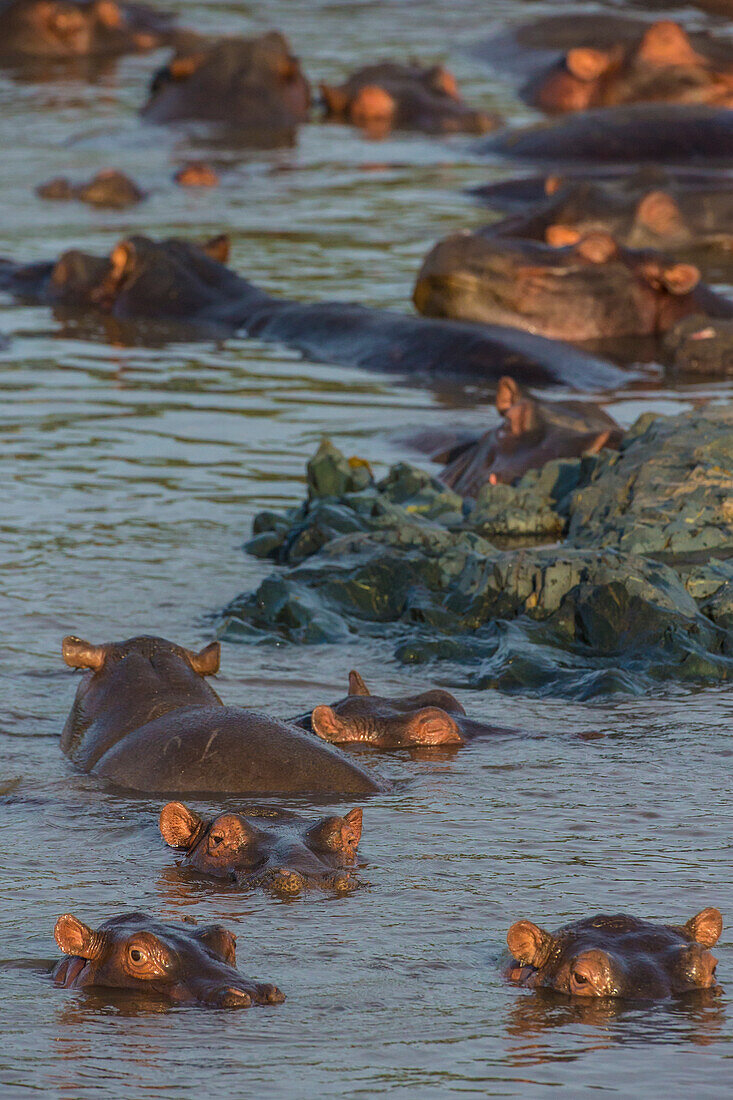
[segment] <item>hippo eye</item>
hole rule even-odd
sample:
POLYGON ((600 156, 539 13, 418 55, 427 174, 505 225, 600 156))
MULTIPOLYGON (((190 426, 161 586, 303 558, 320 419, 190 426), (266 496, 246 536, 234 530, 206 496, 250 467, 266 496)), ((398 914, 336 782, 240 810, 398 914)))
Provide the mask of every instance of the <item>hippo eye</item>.
POLYGON ((211 847, 217 847, 222 844, 224 839, 223 836, 216 834, 212 834, 210 837, 210 843, 211 847))
POLYGON ((130 952, 130 957, 134 962, 138 963, 142 961, 145 957, 143 952, 137 948, 133 948, 130 952))
POLYGON ((574 981, 579 985, 584 985, 588 984, 588 978, 583 974, 577 971, 573 971, 573 977, 574 981))

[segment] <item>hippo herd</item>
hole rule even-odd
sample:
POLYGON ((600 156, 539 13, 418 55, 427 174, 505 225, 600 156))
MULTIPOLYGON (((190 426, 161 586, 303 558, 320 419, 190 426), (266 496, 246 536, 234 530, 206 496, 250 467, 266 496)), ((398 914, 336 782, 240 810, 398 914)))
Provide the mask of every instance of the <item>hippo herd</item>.
MULTIPOLYGON (((46 261, 0 258, 0 290, 20 302, 48 306, 60 317, 84 316, 125 326, 159 325, 169 339, 191 340, 236 334, 289 346, 306 358, 410 377, 475 382, 492 391, 500 421, 482 434, 426 432, 415 445, 439 464, 442 485, 469 502, 558 460, 574 460, 622 448, 624 432, 599 402, 538 397, 529 387, 605 393, 655 376, 650 359, 677 376, 733 377, 733 302, 710 286, 729 268, 733 228, 730 179, 718 171, 733 160, 733 42, 706 32, 687 33, 677 22, 600 16, 550 17, 502 33, 479 49, 487 64, 507 71, 522 100, 553 118, 520 129, 504 128, 495 112, 467 103, 444 66, 403 59, 371 62, 314 92, 304 67, 281 32, 223 39, 196 33, 144 4, 102 0, 0 0, 0 64, 26 77, 42 65, 106 66, 125 54, 170 49, 137 105, 146 125, 207 128, 220 143, 266 149, 290 144, 316 111, 323 125, 352 125, 375 141, 395 130, 418 130, 436 139, 463 134, 477 155, 534 164, 534 174, 473 189, 473 199, 504 217, 474 232, 458 229, 432 247, 414 276, 414 313, 375 309, 355 302, 290 300, 270 295, 229 265, 228 237, 194 241, 126 235, 104 255, 73 248, 46 261), (619 342, 643 337, 653 342, 653 356, 631 366, 619 342)), ((389 787, 378 771, 341 747, 359 743, 381 751, 463 745, 478 737, 527 735, 470 717, 451 692, 427 688, 397 699, 372 693, 356 670, 342 699, 304 699, 308 711, 285 720, 222 701, 209 682, 220 668, 219 641, 195 651, 153 635, 118 642, 92 643, 71 635, 62 640, 62 660, 81 675, 60 748, 78 769, 127 792, 169 799, 159 810, 160 837, 197 876, 284 897, 315 889, 346 895, 364 886, 357 868, 364 807, 315 819, 284 811, 227 810, 207 821, 180 799, 201 796, 279 796, 360 802, 389 787)), ((508 981, 578 997, 653 999, 714 987, 721 913, 707 907, 682 924, 658 924, 626 915, 590 915, 551 932, 525 918, 508 929, 508 981)), ((114 988, 222 1008, 279 1004, 285 997, 277 986, 246 980, 236 968, 236 938, 222 926, 174 924, 143 913, 124 913, 91 927, 70 913, 58 917, 54 938, 65 957, 53 970, 56 983, 71 989, 114 988)), ((38 197, 118 208, 145 202, 145 190, 113 167, 85 182, 59 178, 39 185, 38 197)), ((176 178, 182 185, 217 186, 217 173, 204 161, 192 161, 176 178)))

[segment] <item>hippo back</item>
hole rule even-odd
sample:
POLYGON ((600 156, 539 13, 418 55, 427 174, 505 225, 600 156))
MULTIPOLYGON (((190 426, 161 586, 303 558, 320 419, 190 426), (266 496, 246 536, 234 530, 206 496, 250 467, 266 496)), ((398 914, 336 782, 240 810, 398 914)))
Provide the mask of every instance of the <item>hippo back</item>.
POLYGON ((257 795, 306 794, 321 796, 362 795, 376 792, 381 788, 369 773, 350 760, 345 754, 295 727, 258 713, 235 707, 195 706, 174 710, 132 731, 103 755, 92 771, 119 786, 147 793, 229 793, 257 795))

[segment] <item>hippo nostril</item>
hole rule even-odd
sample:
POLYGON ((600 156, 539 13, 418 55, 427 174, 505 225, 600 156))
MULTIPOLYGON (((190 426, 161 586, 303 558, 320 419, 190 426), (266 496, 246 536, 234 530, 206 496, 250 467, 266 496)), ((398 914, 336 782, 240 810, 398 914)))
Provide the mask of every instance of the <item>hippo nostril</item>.
POLYGON ((251 995, 245 991, 231 987, 224 990, 219 999, 219 1003, 221 1007, 228 1008, 249 1007, 252 1003, 251 995))

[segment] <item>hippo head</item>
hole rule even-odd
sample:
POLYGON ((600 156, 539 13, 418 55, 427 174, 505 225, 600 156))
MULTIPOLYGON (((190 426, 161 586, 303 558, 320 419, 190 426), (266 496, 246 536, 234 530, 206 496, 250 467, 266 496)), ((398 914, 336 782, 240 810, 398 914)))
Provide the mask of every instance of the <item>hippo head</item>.
POLYGON ((362 827, 362 809, 355 808, 342 817, 334 815, 322 818, 313 825, 301 828, 288 822, 274 824, 268 819, 257 820, 237 813, 225 813, 207 822, 181 802, 169 802, 160 812, 159 827, 164 840, 172 847, 185 852, 184 865, 204 874, 234 880, 241 886, 260 886, 282 895, 295 895, 311 884, 343 892, 352 889, 356 882, 346 870, 355 864, 362 827))
POLYGON ((151 15, 150 26, 146 26, 143 9, 128 11, 114 0, 93 0, 86 2, 71 0, 16 0, 4 8, 0 16, 0 54, 13 54, 61 59, 120 53, 153 48, 165 40, 156 18, 151 15))
POLYGON ((128 731, 155 717, 182 706, 200 704, 211 705, 219 702, 218 696, 203 679, 219 671, 220 643, 212 642, 197 653, 155 636, 138 636, 123 642, 95 645, 74 636, 67 636, 62 643, 62 654, 66 665, 86 672, 78 686, 75 699, 61 738, 61 748, 76 760, 75 752, 91 725, 97 727, 96 750, 97 759, 120 735, 120 731, 128 731), (104 722, 110 740, 99 736, 98 722, 104 722))
POLYGON ((551 934, 526 919, 515 923, 507 933, 507 942, 514 960, 509 973, 510 980, 533 988, 544 987, 575 996, 653 999, 714 987, 716 960, 710 951, 722 932, 722 916, 716 908, 706 908, 681 926, 655 924, 624 915, 613 916, 601 915, 574 922, 551 934))
POLYGON ((349 676, 349 695, 330 706, 322 705, 315 707, 310 717, 310 727, 320 738, 333 743, 357 742, 381 748, 399 748, 413 745, 424 746, 451 744, 462 744, 464 740, 457 720, 466 715, 463 707, 450 693, 440 690, 432 690, 418 695, 395 699, 389 699, 371 695, 360 675, 352 670, 349 676))
POLYGON ((423 69, 413 64, 384 62, 365 67, 352 74, 343 85, 320 85, 327 117, 354 124, 363 129, 370 138, 382 138, 395 128, 409 128, 437 132, 458 132, 487 133, 498 125, 496 116, 472 109, 462 101, 454 76, 440 65, 423 69))
POLYGON ((107 258, 100 258, 75 250, 64 253, 54 266, 50 276, 48 295, 52 302, 71 308, 95 308, 120 318, 178 319, 184 321, 203 316, 216 318, 217 310, 230 299, 241 293, 242 280, 225 266, 229 251, 228 238, 218 237, 201 246, 173 239, 156 241, 140 236, 133 236, 118 243, 107 258))
POLYGON ((456 234, 438 243, 427 256, 418 275, 413 297, 418 310, 426 315, 518 327, 549 338, 581 341, 635 335, 655 335, 663 332, 683 316, 700 309, 694 293, 701 275, 692 264, 669 262, 656 253, 622 249, 607 232, 593 232, 562 248, 516 238, 495 238, 489 230, 475 233, 456 234))
MULTIPOLYGON (((648 248, 686 245, 692 240, 693 234, 675 198, 664 187, 646 187, 640 175, 620 184, 616 181, 574 181, 561 187, 544 217, 540 219, 545 242, 554 247, 577 244, 588 233, 609 231, 630 248, 648 248)), ((550 177, 549 184, 554 185, 554 179, 550 177)))
POLYGON ((159 921, 143 913, 129 913, 112 918, 94 930, 69 913, 59 917, 53 932, 58 946, 70 958, 58 964, 54 972, 56 984, 75 989, 101 987, 166 997, 175 1003, 196 1003, 219 1008, 247 1007, 253 1003, 264 1004, 282 1003, 284 996, 276 986, 247 981, 236 969, 236 938, 221 925, 190 927, 159 921))
POLYGON ((581 47, 571 49, 547 76, 539 79, 534 86, 533 100, 541 109, 551 113, 585 110, 589 108, 652 100, 684 101, 689 91, 694 102, 701 99, 700 87, 709 87, 711 96, 717 97, 718 90, 715 78, 705 58, 696 52, 684 30, 676 22, 664 20, 651 25, 636 44, 626 47, 618 43, 606 49, 581 47))

